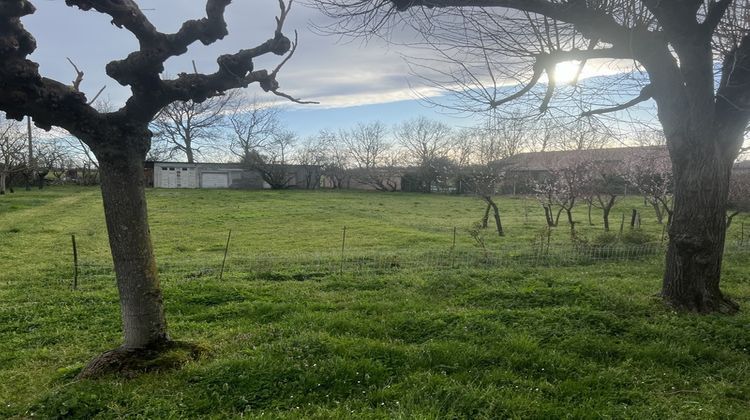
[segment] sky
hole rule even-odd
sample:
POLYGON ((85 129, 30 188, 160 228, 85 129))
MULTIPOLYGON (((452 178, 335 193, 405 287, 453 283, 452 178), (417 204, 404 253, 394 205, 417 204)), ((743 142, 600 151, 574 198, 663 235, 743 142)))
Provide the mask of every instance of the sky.
MULTIPOLYGON (((457 115, 440 108, 430 107, 418 99, 419 95, 431 97, 440 101, 441 92, 410 73, 410 68, 404 56, 420 55, 425 51, 408 50, 403 44, 416 41, 416 35, 407 31, 393 31, 390 35, 395 44, 376 37, 365 40, 358 38, 341 39, 335 36, 319 34, 312 26, 330 23, 318 10, 303 5, 297 0, 288 17, 284 31, 292 39, 296 30, 299 35, 299 46, 294 56, 284 67, 277 78, 283 92, 304 100, 317 101, 317 105, 294 104, 264 92, 254 85, 245 90, 247 97, 255 96, 261 101, 270 100, 285 109, 281 114, 282 123, 301 138, 312 136, 322 129, 338 130, 352 127, 359 122, 381 121, 390 126, 418 116, 439 120, 455 128, 469 127, 484 123, 483 115, 457 115)), ((76 74, 67 59, 71 59, 85 74, 81 88, 90 99, 105 85, 103 96, 115 107, 121 106, 130 95, 129 88, 121 86, 104 73, 107 62, 125 57, 137 48, 137 42, 132 34, 111 24, 108 16, 92 11, 85 12, 67 5, 61 0, 31 0, 38 10, 22 20, 37 41, 37 50, 29 57, 40 64, 41 75, 71 84, 76 74)), ((220 55, 255 46, 272 37, 276 25, 275 18, 279 12, 277 0, 234 0, 225 13, 229 35, 212 45, 193 44, 185 54, 167 60, 166 76, 193 71, 193 60, 199 71, 209 73, 217 70, 216 58, 220 55)), ((205 0, 136 0, 157 29, 166 33, 176 32, 185 20, 205 17, 205 0)), ((591 62, 586 67, 588 80, 616 76, 629 66, 598 66, 591 62)), ((256 58, 255 68, 273 69, 281 59, 273 55, 256 58)), ((652 101, 633 111, 639 120, 652 119, 654 105, 652 101)), ((610 92, 603 96, 615 102, 630 99, 632 92, 622 84, 618 84, 618 99, 610 92)), ((507 84, 508 93, 519 88, 515 82, 507 84)))
MULTIPOLYGON (((286 35, 292 38, 295 29, 299 34, 299 47, 293 58, 285 65, 278 78, 283 92, 305 100, 318 101, 318 105, 301 105, 285 103, 253 86, 245 90, 250 97, 257 95, 260 100, 270 99, 284 107, 283 122, 302 137, 309 136, 324 128, 336 129, 349 127, 358 122, 380 120, 390 125, 421 115, 443 121, 452 126, 469 126, 476 122, 469 118, 456 116, 422 105, 414 93, 436 94, 409 76, 409 67, 397 50, 381 39, 361 40, 342 40, 334 36, 321 35, 312 29, 312 23, 323 24, 327 21, 318 11, 295 3, 285 26, 286 35)), ((30 57, 39 64, 42 75, 70 84, 76 75, 67 58, 71 59, 85 74, 81 88, 91 99, 102 86, 107 86, 102 95, 116 106, 122 105, 129 95, 129 90, 106 76, 104 69, 107 62, 124 57, 137 48, 136 40, 128 31, 112 26, 107 16, 92 11, 84 12, 56 0, 32 0, 37 12, 23 19, 24 26, 36 37, 38 48, 30 57)), ((235 0, 229 7, 225 16, 230 35, 210 46, 195 43, 184 56, 171 58, 166 64, 166 72, 171 75, 192 71, 192 59, 200 72, 216 71, 216 56, 254 46, 273 36, 278 5, 276 0, 235 0)), ((161 32, 175 32, 184 20, 203 17, 205 13, 205 2, 198 0, 142 0, 138 3, 161 32)), ((274 68, 279 61, 277 56, 256 59, 256 68, 274 68)))

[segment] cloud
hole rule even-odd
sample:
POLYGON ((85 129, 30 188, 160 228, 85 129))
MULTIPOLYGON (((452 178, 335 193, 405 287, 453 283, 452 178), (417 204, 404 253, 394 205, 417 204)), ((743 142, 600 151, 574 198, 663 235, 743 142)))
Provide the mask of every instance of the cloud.
MULTIPOLYGON (((310 21, 326 24, 318 11, 295 4, 286 26, 286 33, 290 36, 295 28, 299 33, 300 46, 293 58, 280 73, 279 81, 284 92, 303 99, 319 101, 324 109, 379 104, 414 99, 419 96, 434 97, 444 93, 422 80, 410 76, 409 66, 391 44, 377 37, 364 41, 317 35, 310 28, 310 21)), ((63 2, 36 1, 38 13, 24 19, 24 23, 37 39, 38 49, 31 58, 39 62, 44 75, 66 83, 73 80, 75 74, 65 58, 70 57, 86 73, 82 88, 91 97, 104 85, 108 86, 104 96, 109 98, 114 106, 121 106, 130 95, 129 88, 121 86, 106 76, 103 69, 109 61, 123 58, 138 46, 133 35, 110 24, 107 17, 95 12, 84 12, 65 6, 63 2)), ((166 72, 172 75, 192 70, 193 59, 201 72, 213 72, 217 68, 216 59, 219 55, 254 46, 273 36, 279 4, 274 0, 260 0, 251 2, 234 2, 227 10, 226 17, 230 33, 225 39, 209 46, 194 43, 183 56, 170 59, 166 64, 166 72)), ((205 1, 144 0, 139 2, 152 22, 162 31, 176 31, 184 20, 203 17, 205 1)), ((584 78, 605 73, 611 74, 622 70, 597 64, 588 65, 584 78)), ((275 56, 265 56, 256 59, 256 68, 274 68, 282 58, 275 56)), ((391 33, 397 43, 408 43, 414 35, 406 30, 391 33)), ((518 80, 507 80, 500 85, 509 86, 518 84, 518 80)), ((426 53, 422 50, 411 50, 412 56, 426 53)), ((248 92, 260 92, 255 86, 248 92)))

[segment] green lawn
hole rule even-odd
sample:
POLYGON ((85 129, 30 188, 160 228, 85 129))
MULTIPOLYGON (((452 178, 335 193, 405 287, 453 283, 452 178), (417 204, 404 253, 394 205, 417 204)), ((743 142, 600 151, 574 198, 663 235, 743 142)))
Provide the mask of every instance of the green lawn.
MULTIPOLYGON (((52 188, 0 197, 0 417, 147 418, 237 417, 302 418, 602 418, 750 418, 750 253, 735 248, 726 259, 722 287, 745 309, 734 317, 673 314, 654 297, 660 284, 661 258, 549 266, 521 263, 497 267, 453 268, 394 266, 387 270, 299 272, 300 268, 276 263, 271 273, 254 270, 247 260, 258 253, 275 255, 277 261, 302 260, 314 254, 339 255, 343 226, 347 227, 346 254, 448 252, 456 229, 456 250, 479 252, 468 231, 484 209, 480 200, 456 196, 322 191, 148 191, 153 234, 172 337, 204 344, 209 354, 176 370, 145 374, 134 379, 113 378, 76 382, 73 377, 90 358, 119 344, 119 312, 98 189, 52 188), (78 291, 71 291, 71 234, 76 234, 83 268, 78 291), (233 237, 223 281, 216 279, 229 229, 233 237)), ((483 233, 489 250, 533 249, 545 234, 542 208, 532 199, 504 198, 499 201, 507 236, 499 239, 489 230, 483 233)), ((663 230, 639 198, 629 198, 613 212, 612 225, 618 231, 622 214, 636 208, 642 211, 643 231, 658 243, 663 230)), ((584 206, 577 209, 580 237, 593 240, 602 230, 598 211, 589 227, 584 206)), ((553 248, 571 247, 568 228, 561 224, 549 237, 553 248)), ((736 219, 728 238, 736 242, 750 217, 736 219)))

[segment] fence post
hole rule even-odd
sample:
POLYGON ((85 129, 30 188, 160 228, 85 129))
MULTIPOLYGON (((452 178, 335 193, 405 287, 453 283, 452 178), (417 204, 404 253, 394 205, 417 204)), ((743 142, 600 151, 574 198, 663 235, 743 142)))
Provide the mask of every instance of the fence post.
POLYGON ((78 255, 75 234, 71 234, 72 244, 73 257, 74 273, 74 277, 72 287, 73 290, 77 290, 79 270, 78 265, 78 255))
POLYGON ((452 246, 450 252, 451 260, 451 264, 450 266, 452 269, 455 268, 455 253, 456 241, 457 233, 457 229, 454 225, 453 232, 452 246))
POLYGON ((621 223, 619 233, 621 237, 622 235, 624 230, 625 214, 626 213, 622 213, 621 223))
POLYGON ((223 274, 227 257, 227 256, 232 232, 230 228, 228 235, 225 247, 225 250, 221 267, 219 279, 221 281, 223 278, 223 274))
POLYGON ((344 274, 343 273, 344 261, 345 254, 346 234, 347 228, 345 225, 343 228, 342 240, 341 251, 340 271, 340 275, 344 274))

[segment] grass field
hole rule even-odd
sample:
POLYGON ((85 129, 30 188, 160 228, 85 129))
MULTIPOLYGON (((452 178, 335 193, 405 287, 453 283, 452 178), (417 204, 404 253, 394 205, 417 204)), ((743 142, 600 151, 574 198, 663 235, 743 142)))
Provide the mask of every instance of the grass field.
MULTIPOLYGON (((726 258, 722 288, 745 309, 734 317, 673 314, 653 296, 660 284, 661 257, 560 266, 517 265, 452 269, 423 267, 359 272, 322 272, 307 276, 284 276, 284 264, 276 265, 273 276, 248 275, 242 262, 259 252, 283 259, 318 253, 340 253, 343 227, 347 227, 346 253, 426 252, 451 248, 456 227, 456 249, 478 250, 467 230, 482 216, 483 204, 472 197, 319 191, 149 191, 151 227, 161 274, 170 329, 174 338, 196 342, 209 349, 207 355, 176 370, 145 374, 133 379, 109 378, 92 381, 72 380, 88 359, 119 344, 119 313, 98 189, 55 188, 0 196, 0 417, 145 418, 237 417, 312 418, 750 418, 750 253, 736 250, 726 258), (78 291, 71 291, 71 233, 77 236, 83 269, 78 291), (230 228, 233 239, 223 281, 216 276, 230 228)), ((488 249, 532 248, 544 233, 542 209, 531 199, 505 198, 499 200, 507 235, 503 239, 484 232, 488 249)), ((643 212, 643 231, 659 242, 662 228, 637 198, 628 198, 613 213, 612 225, 619 229, 621 214, 635 207, 643 212)), ((583 207, 577 209, 580 237, 592 239, 602 232, 597 211, 590 227, 583 207)), ((571 246, 568 228, 554 228, 550 241, 556 247, 571 246)), ((728 240, 737 241, 746 217, 735 220, 728 240)))

